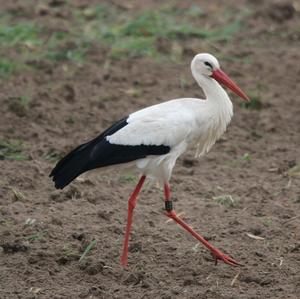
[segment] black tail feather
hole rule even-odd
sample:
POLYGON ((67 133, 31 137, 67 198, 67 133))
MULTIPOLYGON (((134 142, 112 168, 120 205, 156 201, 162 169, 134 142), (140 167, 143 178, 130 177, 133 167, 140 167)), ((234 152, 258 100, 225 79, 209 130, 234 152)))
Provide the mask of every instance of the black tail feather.
POLYGON ((88 143, 81 145, 72 151, 59 161, 55 167, 50 174, 50 175, 55 183, 55 187, 58 189, 63 189, 67 185, 73 180, 81 174, 86 171, 86 167, 88 162, 91 149, 88 145, 88 143))
POLYGON ((126 125, 127 125, 126 117, 117 122, 110 127, 97 137, 89 142, 83 144, 79 146, 72 151, 59 161, 55 167, 51 172, 50 175, 55 183, 55 188, 62 189, 66 186, 73 180, 77 177, 84 172, 88 170, 86 165, 90 164, 91 156, 95 145, 103 140, 105 136, 110 135, 126 125))
POLYGON ((73 180, 81 174, 86 171, 101 167, 130 162, 139 159, 147 157, 149 155, 162 155, 167 154, 170 150, 170 146, 160 145, 137 145, 133 146, 129 145, 124 145, 112 144, 107 141, 105 137, 112 134, 127 125, 126 119, 122 119, 109 128, 99 136, 92 140, 79 146, 72 151, 59 161, 50 174, 50 175, 55 183, 55 188, 62 189, 66 186, 73 180))

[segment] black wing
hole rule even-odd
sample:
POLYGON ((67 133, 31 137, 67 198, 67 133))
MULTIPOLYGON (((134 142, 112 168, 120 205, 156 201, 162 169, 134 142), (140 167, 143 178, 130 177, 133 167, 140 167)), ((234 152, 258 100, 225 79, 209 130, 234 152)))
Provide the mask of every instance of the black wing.
POLYGON ((127 117, 117 122, 106 130, 96 138, 79 146, 72 151, 59 161, 50 174, 50 175, 55 183, 55 187, 59 189, 63 188, 82 173, 97 168, 112 165, 130 162, 139 159, 144 158, 149 155, 160 155, 167 154, 170 150, 170 146, 160 145, 143 145, 143 144, 134 146, 110 144, 105 137, 113 134, 127 125, 127 117))

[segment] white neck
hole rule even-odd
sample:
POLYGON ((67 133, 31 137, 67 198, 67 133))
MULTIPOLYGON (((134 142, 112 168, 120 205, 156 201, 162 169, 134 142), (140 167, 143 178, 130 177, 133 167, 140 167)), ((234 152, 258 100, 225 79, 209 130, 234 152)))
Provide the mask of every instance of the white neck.
POLYGON ((202 75, 192 71, 193 75, 195 79, 204 92, 206 97, 207 105, 211 107, 211 110, 214 115, 215 119, 220 121, 222 126, 226 126, 230 121, 233 114, 233 106, 231 100, 226 92, 217 81, 212 78, 202 75))
POLYGON ((193 72, 193 75, 198 84, 203 90, 207 100, 211 102, 221 102, 225 103, 229 101, 231 102, 229 97, 227 93, 226 92, 217 81, 212 78, 203 75, 199 75, 198 73, 193 72))

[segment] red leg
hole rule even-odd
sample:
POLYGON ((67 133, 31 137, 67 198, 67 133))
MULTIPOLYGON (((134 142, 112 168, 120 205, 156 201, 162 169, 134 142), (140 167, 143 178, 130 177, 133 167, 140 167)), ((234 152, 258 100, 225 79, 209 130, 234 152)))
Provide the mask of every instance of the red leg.
POLYGON ((190 233, 205 246, 210 250, 215 259, 216 265, 218 260, 222 260, 223 262, 232 266, 235 266, 242 265, 237 262, 228 256, 224 254, 219 250, 213 246, 207 241, 199 234, 192 229, 189 225, 180 218, 179 218, 175 212, 172 208, 172 204, 167 204, 167 203, 171 203, 170 198, 170 189, 167 183, 166 185, 165 183, 164 188, 165 197, 166 205, 166 215, 172 219, 190 233))
POLYGON ((145 181, 146 177, 144 174, 140 179, 135 189, 130 197, 128 201, 128 209, 127 224, 126 229, 123 246, 123 252, 121 258, 121 265, 125 267, 127 266, 128 262, 128 251, 129 237, 132 224, 133 212, 134 208, 135 208, 139 192, 140 192, 143 185, 145 181))

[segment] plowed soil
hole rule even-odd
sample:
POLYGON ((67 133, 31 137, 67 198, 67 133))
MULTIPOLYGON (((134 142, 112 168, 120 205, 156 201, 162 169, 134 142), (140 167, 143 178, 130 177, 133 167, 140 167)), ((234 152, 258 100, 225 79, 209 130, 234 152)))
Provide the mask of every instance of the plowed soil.
MULTIPOLYGON (((107 47, 94 47, 87 52, 84 63, 78 64, 69 61, 36 63, 36 67, 30 67, 1 79, 0 102, 0 134, 2 140, 23 140, 22 153, 27 158, 20 161, 3 156, 0 165, 0 298, 171 298, 294 298, 300 298, 300 184, 299 179, 300 131, 300 8, 297 1, 197 1, 205 12, 198 25, 213 26, 222 20, 223 7, 236 14, 245 9, 250 13, 243 16, 243 28, 226 42, 218 41, 212 47, 193 37, 181 40, 182 60, 178 62, 141 57, 111 60, 107 68, 107 47), (94 137, 115 121, 138 109, 167 100, 180 97, 201 97, 202 93, 190 74, 189 64, 194 54, 208 50, 219 58, 222 68, 247 92, 254 97, 255 104, 247 107, 232 93, 235 113, 227 132, 206 156, 199 159, 194 158, 195 151, 190 151, 178 160, 171 182, 172 194, 176 210, 193 227, 217 247, 245 266, 233 268, 220 262, 216 267, 209 252, 164 215, 162 190, 154 184, 148 183, 141 194, 135 211, 128 269, 123 269, 119 264, 127 212, 127 200, 137 181, 135 174, 120 171, 117 167, 104 172, 100 170, 83 175, 62 191, 57 191, 48 176, 58 158, 76 146, 94 137), (30 95, 30 103, 25 108, 16 100, 25 93, 30 95), (96 245, 78 262, 88 244, 96 245), (219 21, 209 15, 219 10, 219 21)), ((84 9, 96 1, 4 1, 0 2, 1 12, 13 14, 15 22, 34 19, 46 29, 71 27, 72 10, 84 9)), ((130 14, 160 6, 159 1, 113 1, 111 5, 130 14)), ((194 5, 196 1, 173 1, 180 10, 194 5)))

